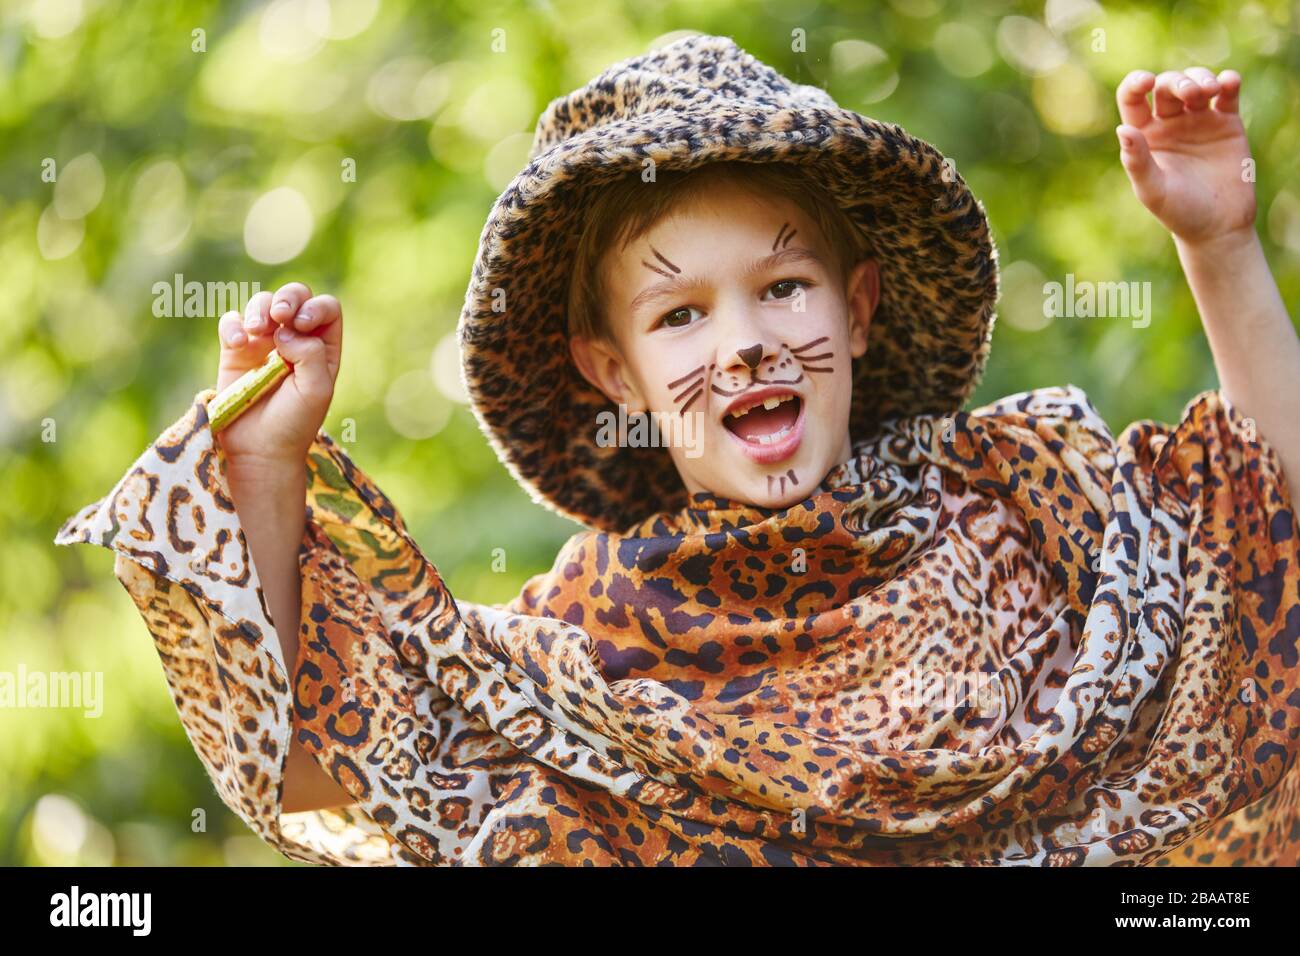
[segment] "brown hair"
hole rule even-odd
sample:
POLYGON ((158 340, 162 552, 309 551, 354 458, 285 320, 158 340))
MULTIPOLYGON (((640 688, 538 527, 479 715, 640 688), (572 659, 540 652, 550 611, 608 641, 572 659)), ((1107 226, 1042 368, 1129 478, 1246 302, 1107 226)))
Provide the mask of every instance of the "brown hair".
POLYGON ((867 255, 862 235, 835 201, 797 166, 778 162, 719 161, 689 170, 659 170, 651 189, 642 179, 640 170, 598 188, 576 249, 568 296, 568 335, 610 340, 610 327, 605 314, 606 290, 602 265, 605 252, 616 247, 621 249, 645 233, 681 204, 700 196, 721 178, 735 183, 761 199, 782 198, 792 201, 819 227, 835 258, 841 281, 846 281, 850 268, 867 255))

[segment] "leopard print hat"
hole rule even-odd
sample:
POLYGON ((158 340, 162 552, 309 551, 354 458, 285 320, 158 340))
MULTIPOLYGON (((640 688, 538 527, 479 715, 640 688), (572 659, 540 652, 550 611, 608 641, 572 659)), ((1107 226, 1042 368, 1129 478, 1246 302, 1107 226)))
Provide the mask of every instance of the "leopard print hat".
POLYGON ((594 188, 653 162, 657 169, 688 169, 721 160, 797 163, 842 206, 880 265, 882 289, 865 356, 855 361, 851 433, 854 442, 870 436, 880 422, 891 417, 959 410, 976 385, 987 359, 997 294, 996 254, 983 208, 939 151, 896 126, 842 109, 820 88, 792 83, 723 36, 694 35, 612 66, 584 86, 550 103, 537 122, 529 163, 498 197, 485 224, 458 328, 465 384, 478 422, 507 469, 541 504, 597 530, 621 531, 654 512, 685 507, 687 495, 666 449, 598 446, 598 413, 617 407, 584 380, 569 357, 566 307, 571 265, 594 188))

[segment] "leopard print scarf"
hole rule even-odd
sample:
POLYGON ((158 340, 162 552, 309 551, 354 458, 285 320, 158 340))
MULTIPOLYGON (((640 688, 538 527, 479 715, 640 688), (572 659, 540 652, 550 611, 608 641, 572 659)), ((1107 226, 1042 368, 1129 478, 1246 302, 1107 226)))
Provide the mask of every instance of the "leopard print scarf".
POLYGON ((1300 535, 1276 455, 1214 391, 1196 398, 1175 428, 1139 422, 1114 439, 1083 393, 1071 387, 1022 393, 971 413, 892 420, 800 504, 777 511, 695 494, 684 511, 654 515, 622 534, 583 531, 509 605, 477 605, 452 596, 390 502, 324 433, 309 452, 308 524, 301 553, 303 609, 299 657, 290 683, 204 415, 205 395, 140 458, 109 496, 70 519, 57 540, 105 545, 152 634, 185 729, 225 803, 265 840, 293 859, 330 864, 872 865, 1295 864, 1300 857, 1300 665, 1300 535), (339 810, 280 814, 283 767, 290 730, 357 802, 339 810))

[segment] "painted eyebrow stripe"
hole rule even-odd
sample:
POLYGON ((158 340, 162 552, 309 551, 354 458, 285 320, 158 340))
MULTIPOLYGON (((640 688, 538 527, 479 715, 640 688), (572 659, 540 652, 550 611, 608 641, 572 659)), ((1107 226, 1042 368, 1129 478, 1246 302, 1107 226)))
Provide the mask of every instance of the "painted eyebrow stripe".
POLYGON ((689 381, 693 378, 699 376, 704 370, 705 366, 701 365, 683 377, 673 382, 668 383, 668 388, 673 389, 689 381))
POLYGON ((669 279, 673 278, 672 274, 642 259, 642 264, 654 272, 669 279))
POLYGON ((668 260, 660 253, 651 246, 652 251, 657 259, 669 268, 675 274, 681 272, 680 268, 675 265, 668 260))
POLYGON ((772 246, 772 250, 776 251, 778 245, 781 241, 786 229, 790 225, 786 221, 781 227, 772 246))

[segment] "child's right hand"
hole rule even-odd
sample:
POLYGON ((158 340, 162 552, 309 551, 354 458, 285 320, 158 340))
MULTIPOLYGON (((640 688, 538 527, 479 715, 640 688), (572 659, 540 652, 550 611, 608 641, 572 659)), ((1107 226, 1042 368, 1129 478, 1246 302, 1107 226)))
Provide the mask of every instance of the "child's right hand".
POLYGON ((274 347, 293 368, 290 374, 217 436, 230 464, 300 469, 329 407, 341 359, 342 321, 340 303, 331 295, 314 296, 306 285, 294 282, 281 287, 274 295, 263 290, 249 300, 243 316, 231 310, 218 321, 221 347, 217 386, 218 391, 264 362, 274 347))
MULTIPOLYGON (((250 300, 242 317, 237 311, 223 315, 218 326, 222 344, 218 377, 219 390, 264 362, 274 347, 292 367, 291 373, 216 436, 226 455, 225 477, 258 579, 283 666, 292 683, 299 661, 301 606, 300 548, 305 537, 306 456, 330 405, 341 356, 342 320, 339 301, 327 295, 313 297, 308 286, 291 282, 274 293, 260 292, 250 300)), ((281 808, 287 812, 347 805, 357 800, 338 784, 304 748, 295 729, 290 733, 281 808)))

